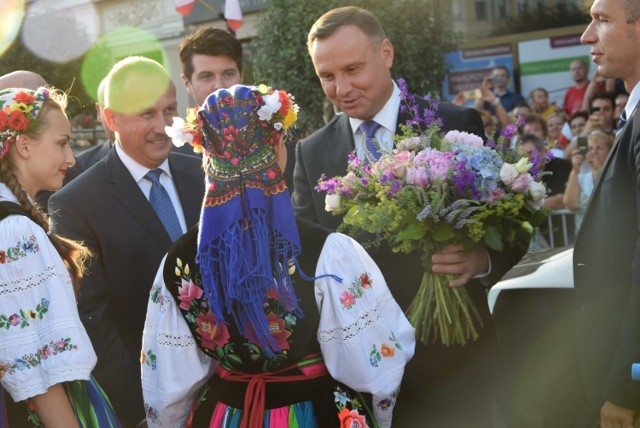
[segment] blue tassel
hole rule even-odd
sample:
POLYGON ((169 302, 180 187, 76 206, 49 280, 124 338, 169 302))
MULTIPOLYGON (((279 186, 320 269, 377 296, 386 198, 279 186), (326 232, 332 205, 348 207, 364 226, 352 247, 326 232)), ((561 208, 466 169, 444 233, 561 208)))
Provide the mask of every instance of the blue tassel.
POLYGON ((270 228, 264 210, 254 209, 232 224, 214 240, 201 246, 197 258, 205 291, 213 314, 218 321, 227 324, 225 312, 231 316, 240 333, 251 340, 255 340, 269 358, 273 358, 280 350, 270 330, 263 306, 267 299, 268 290, 275 289, 287 311, 294 313, 297 317, 303 317, 287 268, 287 261, 295 258, 299 249, 281 235, 275 229, 270 228))

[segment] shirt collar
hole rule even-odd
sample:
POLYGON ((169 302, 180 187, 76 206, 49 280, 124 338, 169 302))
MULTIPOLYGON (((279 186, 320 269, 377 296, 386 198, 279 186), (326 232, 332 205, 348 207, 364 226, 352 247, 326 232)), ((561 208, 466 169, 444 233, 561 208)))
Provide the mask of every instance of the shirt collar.
MULTIPOLYGON (((115 143, 115 147, 117 154, 121 160, 136 182, 139 182, 151 169, 140 164, 128 155, 122 148, 119 143, 115 143)), ((162 164, 157 167, 163 170, 167 174, 171 177, 171 174, 168 162, 168 159, 165 159, 162 164)))
POLYGON ((625 112, 627 120, 630 120, 632 115, 636 109, 637 105, 640 100, 640 83, 637 83, 631 92, 627 103, 625 107, 625 112))
MULTIPOLYGON (((396 129, 399 109, 401 100, 400 98, 401 92, 396 83, 392 79, 393 89, 391 96, 381 110, 374 116, 373 120, 392 133, 395 133, 396 129)), ((354 133, 359 129, 360 124, 364 122, 363 120, 349 117, 349 121, 354 133)))

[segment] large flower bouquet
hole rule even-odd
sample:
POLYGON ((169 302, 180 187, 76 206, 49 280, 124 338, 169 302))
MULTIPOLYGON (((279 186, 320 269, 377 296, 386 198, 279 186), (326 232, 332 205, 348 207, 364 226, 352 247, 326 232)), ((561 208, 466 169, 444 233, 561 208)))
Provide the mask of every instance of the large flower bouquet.
POLYGON ((534 226, 544 219, 543 203, 546 192, 530 162, 509 150, 507 141, 516 131, 516 126, 509 126, 498 140, 484 145, 481 137, 453 130, 442 136, 435 112, 438 106, 433 101, 421 112, 407 92, 405 82, 400 81, 404 108, 410 108, 415 117, 402 127, 402 135, 395 136, 396 148, 376 161, 358 158, 350 154, 347 173, 344 177, 320 178, 316 191, 326 191, 326 210, 345 215, 340 230, 355 236, 368 237, 364 245, 375 246, 385 242, 396 252, 408 253, 419 251, 424 272, 418 292, 407 311, 407 316, 416 330, 417 337, 424 343, 439 338, 444 345, 463 344, 478 337, 476 325, 481 320, 465 287, 451 288, 448 283, 453 279, 450 275, 432 273, 431 255, 443 249, 448 243, 457 242, 470 249, 478 243, 499 252, 507 245, 527 245, 534 226))

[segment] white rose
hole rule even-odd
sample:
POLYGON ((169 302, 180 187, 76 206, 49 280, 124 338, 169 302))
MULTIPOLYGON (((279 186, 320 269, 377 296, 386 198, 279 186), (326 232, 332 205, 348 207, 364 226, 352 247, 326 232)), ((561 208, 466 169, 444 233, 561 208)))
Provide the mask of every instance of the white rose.
POLYGON ((268 95, 264 95, 263 98, 265 105, 269 110, 272 114, 273 114, 279 111, 281 107, 280 96, 278 92, 274 91, 272 94, 268 95))
POLYGON ((184 131, 185 122, 182 118, 178 117, 174 117, 172 126, 165 126, 165 131, 166 135, 172 138, 172 143, 177 147, 182 147, 186 143, 191 143, 194 137, 190 134, 185 134, 184 131))
POLYGON ((529 190, 529 194, 531 198, 534 202, 537 202, 543 199, 546 195, 546 190, 545 186, 541 183, 533 181, 530 185, 529 190))
POLYGON ((271 120, 272 116, 272 113, 270 109, 265 105, 264 105, 259 108, 259 109, 257 113, 260 120, 265 121, 271 120))
POLYGON ((338 194, 333 194, 329 195, 328 193, 325 198, 325 211, 329 212, 338 211, 341 209, 341 196, 338 194))
POLYGON ((504 163, 500 171, 500 178, 504 184, 510 186, 514 180, 519 174, 515 166, 511 164, 504 163))
POLYGON ((522 157, 515 165, 515 167, 519 174, 527 173, 532 167, 534 165, 530 162, 528 158, 524 157, 522 157))

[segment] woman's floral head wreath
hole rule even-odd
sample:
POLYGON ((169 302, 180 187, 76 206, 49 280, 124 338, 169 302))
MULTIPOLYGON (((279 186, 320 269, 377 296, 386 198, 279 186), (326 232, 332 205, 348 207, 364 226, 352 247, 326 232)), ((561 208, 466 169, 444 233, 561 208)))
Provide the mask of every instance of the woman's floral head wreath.
POLYGON ((0 159, 4 157, 8 150, 11 143, 15 143, 18 136, 33 130, 35 125, 34 121, 40 111, 45 100, 49 97, 49 93, 46 88, 42 87, 35 91, 21 88, 11 88, 0 91, 0 159))
MULTIPOLYGON (((283 90, 275 90, 262 84, 252 88, 251 92, 259 106, 253 117, 249 117, 247 121, 252 129, 259 126, 262 139, 272 146, 276 146, 285 131, 295 123, 300 108, 294 101, 294 97, 283 90)), ((188 108, 186 119, 175 117, 172 126, 165 128, 167 135, 172 138, 173 144, 179 147, 187 143, 193 146, 194 152, 201 153, 205 144, 202 132, 202 119, 197 112, 207 112, 208 103, 206 100, 202 107, 188 108)), ((220 126, 221 140, 229 140, 229 132, 238 130, 233 127, 227 128, 220 126)), ((205 149, 211 154, 211 143, 207 142, 205 149)), ((233 98, 230 98, 227 108, 233 108, 233 98)), ((221 124, 225 120, 220 120, 221 124)))

